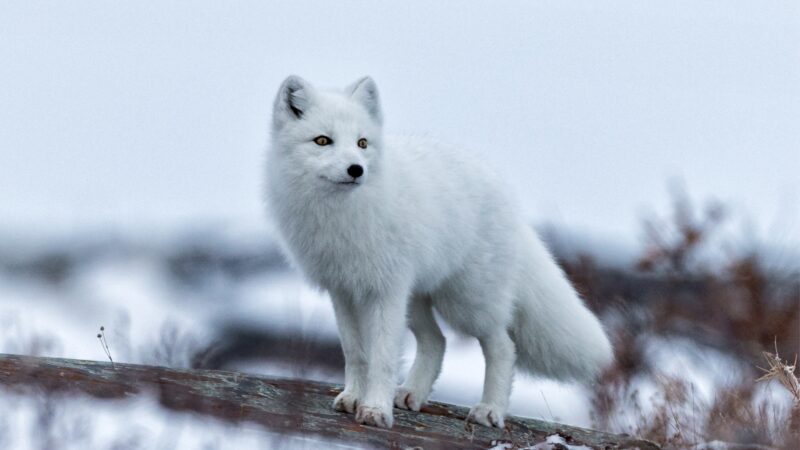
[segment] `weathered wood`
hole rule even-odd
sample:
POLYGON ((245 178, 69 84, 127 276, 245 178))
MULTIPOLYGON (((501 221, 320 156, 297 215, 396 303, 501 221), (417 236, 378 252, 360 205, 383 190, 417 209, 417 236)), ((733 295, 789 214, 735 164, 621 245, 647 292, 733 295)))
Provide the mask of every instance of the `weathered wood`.
POLYGON ((254 422, 276 432, 312 435, 374 448, 473 449, 486 449, 493 446, 493 441, 509 442, 521 446, 533 445, 544 441, 547 436, 558 433, 571 444, 584 445, 599 449, 658 449, 657 445, 644 440, 525 418, 509 417, 505 431, 466 423, 467 408, 437 402, 433 402, 418 413, 395 409, 395 426, 389 430, 362 426, 355 423, 352 416, 334 411, 331 407, 332 400, 341 388, 330 384, 312 381, 263 377, 232 372, 205 370, 185 370, 139 365, 0 354, 0 386, 14 390, 40 389, 49 392, 82 393, 101 398, 119 398, 154 392, 164 407, 214 416, 225 420, 254 422))

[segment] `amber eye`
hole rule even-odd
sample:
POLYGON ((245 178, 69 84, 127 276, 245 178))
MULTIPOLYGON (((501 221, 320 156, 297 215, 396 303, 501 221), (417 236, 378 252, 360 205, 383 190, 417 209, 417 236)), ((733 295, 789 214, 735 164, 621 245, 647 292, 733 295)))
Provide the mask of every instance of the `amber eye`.
POLYGON ((362 138, 357 141, 357 144, 360 148, 365 149, 367 148, 368 144, 367 139, 363 138, 362 138))
POLYGON ((313 140, 317 145, 322 146, 326 146, 331 144, 331 140, 329 137, 320 135, 313 140))

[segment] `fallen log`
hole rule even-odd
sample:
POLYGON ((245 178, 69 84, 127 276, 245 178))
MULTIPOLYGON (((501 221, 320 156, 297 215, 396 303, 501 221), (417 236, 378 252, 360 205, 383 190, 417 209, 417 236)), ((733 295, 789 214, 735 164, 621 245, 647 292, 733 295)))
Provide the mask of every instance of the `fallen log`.
POLYGON ((516 448, 530 446, 544 442, 548 436, 559 435, 570 445, 583 445, 597 449, 659 449, 656 444, 641 439, 520 417, 508 417, 506 429, 499 430, 465 422, 469 408, 431 401, 420 413, 395 409, 395 426, 389 430, 363 426, 355 423, 352 416, 334 411, 331 407, 332 400, 340 391, 341 387, 316 381, 274 378, 225 371, 176 369, 152 366, 0 354, 0 387, 16 391, 36 390, 51 393, 80 393, 99 398, 120 398, 153 393, 163 407, 207 415, 233 422, 247 421, 258 424, 273 432, 314 436, 371 448, 474 449, 488 449, 500 443, 509 443, 516 448))

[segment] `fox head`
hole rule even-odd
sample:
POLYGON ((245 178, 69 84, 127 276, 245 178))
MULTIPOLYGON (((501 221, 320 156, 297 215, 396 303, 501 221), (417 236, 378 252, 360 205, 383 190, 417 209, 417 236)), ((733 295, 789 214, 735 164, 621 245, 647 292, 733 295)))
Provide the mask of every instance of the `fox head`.
POLYGON ((301 184, 307 188, 316 188, 333 191, 351 191, 368 182, 371 175, 377 174, 382 146, 382 116, 377 88, 371 77, 363 77, 341 91, 326 91, 318 90, 298 76, 290 76, 281 84, 274 103, 272 127, 272 170, 274 176, 301 184))

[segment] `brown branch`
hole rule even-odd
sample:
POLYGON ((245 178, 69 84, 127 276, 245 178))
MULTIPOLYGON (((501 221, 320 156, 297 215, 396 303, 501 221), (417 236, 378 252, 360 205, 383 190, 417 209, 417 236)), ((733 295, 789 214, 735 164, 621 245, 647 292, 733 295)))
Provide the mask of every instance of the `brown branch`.
POLYGON ((313 381, 271 378, 224 371, 202 370, 186 370, 127 364, 0 354, 0 386, 17 391, 43 390, 49 393, 81 393, 100 398, 119 398, 153 392, 165 408, 204 414, 233 422, 247 421, 259 424, 272 431, 303 435, 318 436, 373 448, 488 449, 494 445, 492 441, 509 442, 521 447, 543 442, 548 435, 559 434, 572 444, 601 449, 617 449, 638 448, 643 450, 658 449, 657 445, 643 440, 531 419, 509 417, 505 431, 477 425, 464 426, 468 408, 435 402, 425 407, 421 413, 395 410, 395 426, 389 430, 362 426, 355 423, 352 416, 334 411, 331 407, 332 399, 341 390, 337 386, 313 381))

